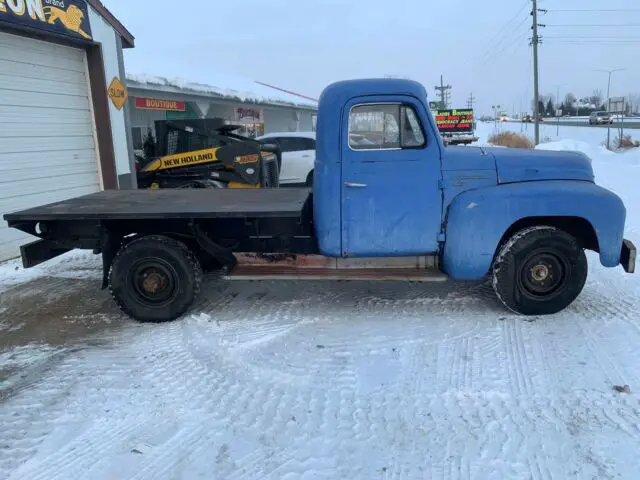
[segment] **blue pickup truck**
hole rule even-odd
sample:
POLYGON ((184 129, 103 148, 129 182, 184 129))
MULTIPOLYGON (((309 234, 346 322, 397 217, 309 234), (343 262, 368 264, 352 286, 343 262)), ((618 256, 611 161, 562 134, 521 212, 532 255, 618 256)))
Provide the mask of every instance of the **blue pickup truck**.
POLYGON ((227 279, 348 280, 402 280, 406 281, 479 280, 490 278, 498 298, 509 310, 526 315, 552 314, 566 308, 580 294, 587 276, 586 249, 597 252, 603 266, 635 271, 636 248, 623 237, 626 211, 617 195, 595 184, 590 159, 581 153, 444 146, 430 113, 425 88, 417 82, 395 79, 341 81, 328 86, 320 97, 317 125, 317 148, 313 189, 195 189, 144 191, 105 191, 3 216, 10 225, 40 238, 21 248, 26 269, 75 248, 90 249, 103 256, 103 288, 108 287, 120 308, 135 319, 154 322, 173 320, 186 312, 199 292, 203 271, 215 270, 227 279))

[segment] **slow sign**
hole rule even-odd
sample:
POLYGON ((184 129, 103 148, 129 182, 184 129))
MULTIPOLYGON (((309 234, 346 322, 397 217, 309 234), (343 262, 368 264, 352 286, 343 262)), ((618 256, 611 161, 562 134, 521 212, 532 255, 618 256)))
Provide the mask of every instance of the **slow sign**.
POLYGON ((126 88, 118 78, 114 77, 108 88, 108 95, 114 105, 118 110, 122 109, 128 97, 128 94, 126 88))

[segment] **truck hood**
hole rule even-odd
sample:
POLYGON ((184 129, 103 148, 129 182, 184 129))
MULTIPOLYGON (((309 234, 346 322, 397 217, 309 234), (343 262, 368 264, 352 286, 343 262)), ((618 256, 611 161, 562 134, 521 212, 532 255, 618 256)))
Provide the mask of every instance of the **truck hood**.
POLYGON ((593 182, 594 176, 591 161, 586 155, 580 152, 552 151, 492 147, 494 148, 482 148, 494 157, 498 179, 498 183, 508 183, 547 180, 577 180, 593 182))

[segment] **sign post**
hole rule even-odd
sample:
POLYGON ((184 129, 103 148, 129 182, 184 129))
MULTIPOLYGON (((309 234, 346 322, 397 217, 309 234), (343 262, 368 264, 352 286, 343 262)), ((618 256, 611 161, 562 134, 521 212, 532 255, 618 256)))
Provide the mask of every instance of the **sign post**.
MULTIPOLYGON (((623 112, 622 113, 624 119, 624 97, 610 97, 608 100, 608 112, 611 116, 611 114, 623 112)), ((610 119, 607 130, 607 149, 610 149, 610 130, 613 118, 610 119)), ((620 136, 620 141, 622 138, 622 130, 620 136)))

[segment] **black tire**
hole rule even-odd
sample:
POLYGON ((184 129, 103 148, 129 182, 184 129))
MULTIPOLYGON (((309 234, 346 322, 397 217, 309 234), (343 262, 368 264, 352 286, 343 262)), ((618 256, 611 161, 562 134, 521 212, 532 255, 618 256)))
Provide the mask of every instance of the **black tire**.
POLYGON ((305 184, 306 186, 311 188, 313 185, 313 178, 314 172, 315 171, 311 170, 308 175, 305 184))
POLYGON ((185 313, 192 304, 199 293, 202 277, 202 269, 196 256, 180 241, 162 235, 153 235, 138 238, 123 246, 114 259, 109 276, 109 285, 112 296, 121 310, 132 318, 142 322, 164 322, 173 320, 185 313))
POLYGON ((564 231, 548 226, 536 226, 519 231, 502 245, 494 262, 492 270, 492 281, 494 290, 500 300, 508 309, 523 315, 543 315, 556 313, 564 309, 574 301, 583 289, 587 277, 588 267, 586 256, 583 249, 575 238, 564 231))

